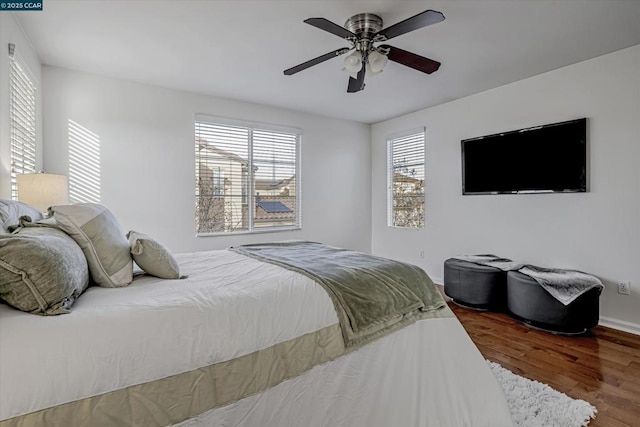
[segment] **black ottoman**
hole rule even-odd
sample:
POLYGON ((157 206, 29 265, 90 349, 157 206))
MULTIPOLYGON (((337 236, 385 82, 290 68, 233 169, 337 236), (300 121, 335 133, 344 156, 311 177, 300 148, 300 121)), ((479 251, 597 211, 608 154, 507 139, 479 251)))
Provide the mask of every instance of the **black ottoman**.
POLYGON ((498 268, 481 265, 462 260, 451 258, 444 261, 444 290, 446 295, 453 299, 455 303, 472 308, 483 310, 504 310, 506 299, 506 272, 498 268))
POLYGON ((586 292, 566 306, 556 299, 550 294, 532 278, 516 271, 510 271, 507 275, 507 309, 512 316, 531 326, 552 332, 564 334, 582 334, 598 324, 599 318, 599 296, 601 292, 601 288, 593 288, 586 292))

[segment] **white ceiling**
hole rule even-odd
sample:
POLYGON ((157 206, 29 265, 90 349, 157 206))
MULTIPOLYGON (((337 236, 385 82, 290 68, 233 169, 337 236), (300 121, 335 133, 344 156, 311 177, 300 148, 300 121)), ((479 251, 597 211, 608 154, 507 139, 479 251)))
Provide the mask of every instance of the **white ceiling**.
POLYGON ((355 1, 219 1, 70 1, 46 0, 43 12, 24 12, 16 14, 44 64, 206 94, 298 110, 367 123, 373 123, 489 89, 640 43, 640 0, 589 0, 355 1), (368 81, 364 92, 346 94, 347 76, 342 70, 342 58, 333 59, 291 76, 283 76, 283 70, 348 44, 340 38, 303 23, 308 17, 324 17, 340 25, 349 17, 357 13, 370 12, 381 15, 386 27, 428 9, 440 11, 446 16, 446 21, 393 38, 388 44, 443 62, 439 70, 430 76, 390 61, 383 73, 368 81))

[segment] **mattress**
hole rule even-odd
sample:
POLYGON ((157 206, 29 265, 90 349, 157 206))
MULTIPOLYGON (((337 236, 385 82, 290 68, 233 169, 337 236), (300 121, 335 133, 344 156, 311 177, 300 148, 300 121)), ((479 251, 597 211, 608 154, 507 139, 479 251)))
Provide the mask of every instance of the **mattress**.
MULTIPOLYGON (((195 374, 200 380, 208 368, 250 359, 255 355, 337 328, 338 318, 327 292, 306 276, 226 250, 176 255, 186 280, 163 280, 144 276, 125 288, 89 288, 75 304, 70 314, 50 317, 33 316, 0 304, 0 426, 37 423, 73 425, 92 424, 82 417, 102 410, 100 397, 121 396, 121 392, 195 374)), ((510 426, 511 421, 504 396, 486 363, 451 312, 424 320, 347 354, 331 350, 321 354, 318 364, 268 387, 253 390, 181 420, 164 417, 162 410, 150 423, 148 417, 143 425, 262 426, 467 426, 510 426)), ((150 409, 156 404, 149 396, 129 393, 118 412, 102 413, 100 425, 141 425, 126 415, 134 404, 150 409)), ((205 402, 208 398, 194 392, 192 396, 175 396, 176 402, 191 408, 196 400, 205 402)))

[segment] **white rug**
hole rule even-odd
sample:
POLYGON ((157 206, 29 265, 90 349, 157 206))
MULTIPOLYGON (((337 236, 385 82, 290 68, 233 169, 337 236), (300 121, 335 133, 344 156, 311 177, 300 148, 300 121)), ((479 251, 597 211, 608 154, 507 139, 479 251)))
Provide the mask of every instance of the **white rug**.
POLYGON ((487 361, 496 377, 504 390, 515 426, 520 427, 580 427, 587 426, 598 410, 587 401, 574 399, 542 383, 525 378, 515 374, 496 363, 487 361))

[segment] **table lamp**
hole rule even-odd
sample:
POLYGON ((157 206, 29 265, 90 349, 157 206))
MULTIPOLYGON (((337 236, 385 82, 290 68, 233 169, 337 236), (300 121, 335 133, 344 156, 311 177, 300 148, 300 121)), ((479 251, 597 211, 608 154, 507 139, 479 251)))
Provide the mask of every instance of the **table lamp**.
POLYGON ((37 208, 42 212, 46 212, 51 205, 69 204, 68 187, 68 181, 66 176, 46 173, 33 173, 29 174, 20 174, 16 176, 17 180, 18 200, 21 202, 26 203, 37 208))

